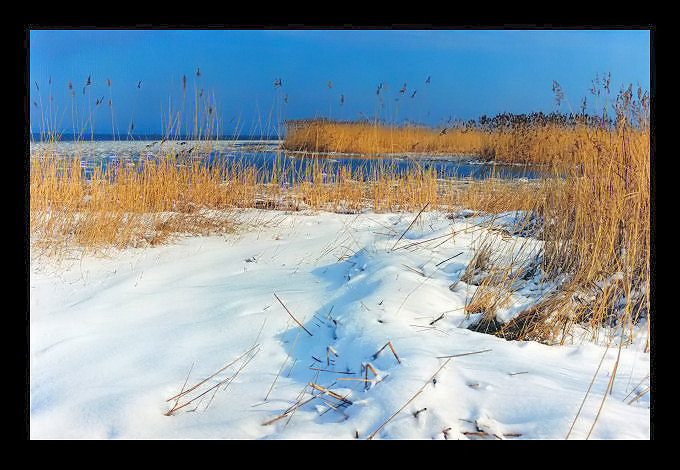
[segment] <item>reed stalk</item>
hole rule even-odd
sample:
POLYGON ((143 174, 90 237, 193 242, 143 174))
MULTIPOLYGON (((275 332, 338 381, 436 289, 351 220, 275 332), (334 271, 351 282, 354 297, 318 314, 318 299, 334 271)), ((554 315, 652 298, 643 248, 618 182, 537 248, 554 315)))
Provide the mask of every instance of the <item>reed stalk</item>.
MULTIPOLYGON (((453 212, 464 207, 485 214, 515 211, 532 215, 531 231, 525 218, 512 231, 540 240, 541 250, 531 268, 542 282, 558 286, 535 304, 493 333, 511 339, 534 339, 563 342, 573 325, 605 326, 625 321, 628 338, 641 320, 650 321, 651 233, 651 156, 648 96, 638 91, 637 100, 631 87, 621 90, 614 102, 615 118, 608 123, 604 111, 597 120, 583 116, 570 120, 502 116, 471 125, 440 129, 380 124, 376 119, 369 123, 314 120, 288 130, 282 148, 312 152, 293 161, 280 155, 265 169, 233 154, 211 163, 212 140, 220 134, 215 99, 201 92, 199 75, 195 79, 192 127, 194 151, 181 155, 172 138, 180 135, 183 119, 169 105, 162 150, 153 157, 141 157, 133 162, 120 159, 84 170, 88 160, 80 150, 69 156, 58 155, 54 145, 44 145, 30 155, 30 246, 35 253, 62 256, 77 247, 95 251, 110 247, 153 246, 182 234, 224 233, 239 229, 231 214, 241 208, 354 212, 368 209, 378 212, 435 210, 453 212), (444 178, 434 170, 415 165, 399 173, 392 162, 381 160, 373 167, 333 165, 316 152, 358 152, 374 156, 398 152, 469 154, 502 162, 545 165, 551 172, 536 183, 504 182, 493 176, 483 180, 444 178)), ((479 272, 486 276, 466 308, 468 313, 484 312, 489 322, 525 275, 518 260, 504 266, 498 259, 479 272)), ((41 122, 45 142, 56 141, 54 110, 48 107, 41 122)), ((86 114, 91 137, 98 104, 86 114)), ((278 90, 276 117, 282 116, 282 90, 278 90)), ((496 236, 489 226, 475 229, 496 236)), ((78 121, 78 109, 72 109, 72 122, 78 121)))

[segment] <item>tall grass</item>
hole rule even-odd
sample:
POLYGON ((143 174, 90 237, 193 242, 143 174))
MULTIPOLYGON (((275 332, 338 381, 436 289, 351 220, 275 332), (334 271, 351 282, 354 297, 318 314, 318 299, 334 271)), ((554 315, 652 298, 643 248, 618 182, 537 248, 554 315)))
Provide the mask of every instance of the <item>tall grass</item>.
MULTIPOLYGON (((649 328, 651 262, 650 218, 651 214, 650 197, 650 141, 648 111, 645 95, 638 91, 638 100, 634 99, 633 91, 631 86, 618 94, 615 103, 615 120, 611 129, 600 125, 573 129, 572 155, 551 165, 559 178, 545 178, 540 182, 541 190, 536 193, 530 211, 540 222, 538 237, 542 242, 539 264, 542 282, 555 286, 535 304, 495 331, 498 335, 511 339, 535 339, 564 342, 575 325, 585 325, 595 339, 601 332, 601 326, 613 327, 623 339, 632 340, 635 325, 644 318, 649 328)), ((487 326, 494 315, 499 295, 486 295, 495 290, 505 296, 515 281, 509 276, 502 276, 499 281, 482 286, 468 308, 484 311, 487 326)))
MULTIPOLYGON (((541 122, 528 122, 524 121, 504 123, 493 127, 467 124, 455 127, 430 128, 409 124, 398 126, 373 122, 339 122, 322 119, 315 119, 300 123, 291 123, 282 147, 287 150, 315 153, 352 153, 377 156, 382 155, 412 153, 459 155, 471 155, 501 163, 517 163, 571 167, 592 159, 603 152, 608 153, 620 143, 616 129, 591 124, 586 121, 576 120, 570 123, 545 121, 541 122)), ((649 144, 649 133, 630 126, 626 138, 630 145, 644 146, 649 144)))
POLYGON ((368 168, 360 166, 335 165, 321 158, 309 158, 303 167, 289 159, 275 159, 271 165, 259 167, 237 156, 209 164, 203 153, 195 150, 192 158, 186 158, 179 162, 171 145, 165 153, 132 163, 123 159, 94 168, 85 176, 84 159, 81 155, 59 156, 51 149, 32 155, 29 174, 31 244, 41 252, 56 254, 78 247, 96 251, 110 247, 142 246, 159 244, 176 234, 203 234, 237 230, 232 211, 248 208, 284 210, 325 210, 337 212, 356 212, 367 209, 378 212, 419 210, 427 203, 431 209, 447 210, 470 207, 480 210, 528 210, 537 190, 537 186, 465 180, 444 180, 436 170, 415 166, 404 172, 397 172, 392 162, 368 168))
POLYGON ((573 324, 588 322, 595 336, 600 325, 627 325, 631 328, 639 319, 648 317, 650 309, 650 272, 651 242, 650 237, 651 195, 649 125, 645 119, 646 105, 634 99, 631 87, 619 93, 616 99, 616 124, 613 130, 587 129, 588 146, 579 150, 577 164, 567 170, 566 179, 546 181, 546 194, 536 209, 543 221, 544 248, 542 266, 545 277, 560 282, 561 297, 552 296, 537 305, 531 314, 534 320, 553 335, 559 331, 568 331, 573 324))
MULTIPOLYGON (((61 138, 60 123, 56 111, 41 112, 40 145, 30 153, 29 189, 31 247, 38 253, 64 256, 72 247, 98 251, 110 247, 127 247, 161 243, 174 234, 234 230, 233 223, 226 214, 209 216, 199 213, 197 201, 212 201, 219 207, 220 199, 214 193, 215 185, 211 183, 217 175, 212 175, 190 158, 203 153, 209 154, 214 137, 220 134, 214 96, 209 97, 195 85, 194 112, 188 124, 183 116, 186 94, 186 79, 183 84, 182 110, 174 112, 169 100, 164 134, 158 158, 141 155, 136 163, 122 158, 106 164, 102 163, 87 171, 84 149, 89 140, 93 146, 97 109, 104 104, 104 96, 91 102, 92 79, 89 75, 82 92, 85 102, 78 103, 78 95, 70 80, 67 85, 72 99, 71 115, 74 149, 70 155, 59 155, 56 148, 61 138), (184 153, 173 140, 187 134, 185 128, 190 129, 190 138, 195 144, 190 152, 184 153), (178 155, 189 163, 178 172, 178 155)), ((106 78, 114 140, 119 137, 115 124, 111 81, 106 78)), ((134 109, 126 138, 134 141, 134 109)), ((135 91, 139 94, 142 84, 140 80, 135 91)))
POLYGON ((297 151, 353 153, 367 155, 414 152, 464 154, 476 154, 483 148, 484 142, 483 134, 458 129, 443 135, 439 130, 411 125, 393 126, 367 122, 337 122, 321 120, 312 120, 305 125, 289 129, 283 144, 283 149, 297 151))
MULTIPOLYGON (((650 133, 648 100, 639 90, 636 98, 631 87, 621 90, 614 101, 614 119, 608 121, 604 112, 599 120, 577 119, 565 122, 537 119, 501 120, 500 124, 431 129, 414 126, 384 126, 377 123, 313 121, 287 132, 283 148, 311 152, 303 168, 282 157, 263 168, 236 157, 207 163, 220 127, 214 96, 208 97, 196 84, 192 119, 184 121, 185 99, 177 111, 168 103, 164 143, 160 153, 132 164, 123 160, 93 170, 85 178, 83 154, 59 156, 50 144, 30 155, 30 246, 38 253, 63 255, 75 247, 89 250, 161 244, 177 233, 202 234, 237 230, 233 211, 245 208, 354 212, 367 209, 378 211, 456 210, 464 207, 486 212, 522 211, 529 217, 519 219, 521 233, 539 240, 542 248, 525 265, 504 265, 500 258, 489 264, 465 310, 470 314, 483 313, 485 328, 505 338, 564 341, 573 325, 588 325, 595 336, 603 325, 624 325, 632 335, 633 325, 650 314, 650 133), (493 177, 480 181, 445 178, 434 169, 415 165, 401 173, 387 160, 371 167, 335 165, 317 156, 316 152, 346 152, 370 154, 421 152, 474 155, 495 161, 549 165, 553 173, 537 183, 504 182, 493 177), (538 274, 542 283, 554 286, 539 301, 504 325, 494 323, 495 315, 529 272, 538 274), (192 129, 193 150, 183 155, 174 141, 187 128, 192 129)), ((44 113, 41 126, 49 142, 58 140, 53 111, 44 113)), ((278 87, 276 116, 280 118, 286 99, 278 87)), ((97 114, 82 121, 91 130, 97 114)))

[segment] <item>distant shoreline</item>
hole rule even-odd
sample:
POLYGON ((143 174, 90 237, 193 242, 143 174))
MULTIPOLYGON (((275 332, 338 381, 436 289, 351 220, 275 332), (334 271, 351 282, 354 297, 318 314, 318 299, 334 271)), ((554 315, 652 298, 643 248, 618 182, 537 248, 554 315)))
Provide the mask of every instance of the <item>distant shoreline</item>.
MULTIPOLYGON (((153 133, 147 134, 121 135, 115 135, 108 133, 101 133, 77 135, 69 133, 65 133, 60 135, 57 141, 65 142, 84 141, 82 142, 97 141, 148 141, 161 140, 168 137, 164 134, 153 133)), ((276 140, 283 139, 283 136, 269 135, 243 134, 228 134, 230 135, 210 136, 210 140, 276 140)), ((179 140, 184 141, 205 140, 206 136, 201 136, 198 140, 195 136, 185 135, 179 136, 171 136, 167 140, 175 141, 179 140)), ((34 133, 30 135, 31 142, 35 143, 43 141, 49 141, 50 139, 40 135, 40 133, 34 133)))

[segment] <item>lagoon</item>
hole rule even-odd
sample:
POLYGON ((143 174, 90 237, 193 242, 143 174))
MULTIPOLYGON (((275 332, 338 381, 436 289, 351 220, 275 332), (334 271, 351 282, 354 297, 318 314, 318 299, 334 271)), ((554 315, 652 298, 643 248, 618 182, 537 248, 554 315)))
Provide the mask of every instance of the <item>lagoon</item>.
POLYGON ((66 158, 79 157, 83 162, 86 178, 96 168, 120 162, 131 165, 143 165, 144 161, 164 156, 173 156, 179 165, 185 165, 198 160, 201 166, 232 165, 253 166, 267 175, 274 167, 291 169, 290 175, 304 175, 311 164, 324 163, 324 172, 331 174, 340 168, 350 168, 353 174, 371 175, 374 171, 383 168, 396 175, 404 175, 415 170, 434 171, 440 178, 481 180, 491 177, 506 180, 529 180, 540 178, 543 172, 536 166, 503 164, 482 161, 471 155, 442 155, 416 153, 369 156, 359 154, 295 152, 281 149, 281 140, 256 138, 236 138, 220 140, 170 140, 148 138, 136 140, 117 140, 102 138, 89 140, 61 140, 54 142, 31 142, 30 155, 49 154, 66 158))

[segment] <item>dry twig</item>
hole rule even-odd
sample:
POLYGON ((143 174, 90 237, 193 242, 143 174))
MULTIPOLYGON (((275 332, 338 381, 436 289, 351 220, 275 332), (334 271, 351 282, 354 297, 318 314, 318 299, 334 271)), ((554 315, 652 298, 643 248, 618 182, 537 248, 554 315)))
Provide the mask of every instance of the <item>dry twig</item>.
POLYGON ((424 389, 449 362, 452 358, 448 358, 445 362, 425 383, 405 404, 386 421, 369 436, 366 440, 372 440, 375 435, 382 429, 393 419, 410 403, 419 395, 423 392, 424 389))
POLYGON ((425 205, 419 212, 407 228, 401 235, 398 240, 397 240, 393 246, 390 251, 394 251, 394 249, 398 243, 403 237, 411 228, 416 221, 424 210, 426 209, 429 204, 429 202, 428 201, 425 205))
POLYGON ((277 296, 275 292, 274 295, 275 297, 284 308, 286 311, 297 324, 306 332, 311 336, 313 336, 311 332, 310 332, 297 320, 283 303, 278 296, 277 296))

